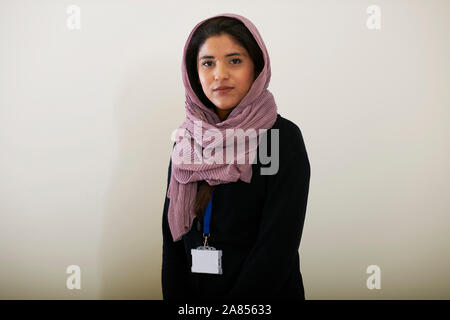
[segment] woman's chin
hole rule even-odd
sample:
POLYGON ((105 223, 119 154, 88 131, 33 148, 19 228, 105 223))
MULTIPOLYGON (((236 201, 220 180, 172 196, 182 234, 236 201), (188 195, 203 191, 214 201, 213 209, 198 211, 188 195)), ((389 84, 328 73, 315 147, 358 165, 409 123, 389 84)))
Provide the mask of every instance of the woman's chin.
POLYGON ((216 107, 217 108, 222 110, 225 111, 229 110, 235 108, 233 107, 237 105, 232 103, 228 103, 218 102, 217 101, 215 102, 214 103, 216 107))

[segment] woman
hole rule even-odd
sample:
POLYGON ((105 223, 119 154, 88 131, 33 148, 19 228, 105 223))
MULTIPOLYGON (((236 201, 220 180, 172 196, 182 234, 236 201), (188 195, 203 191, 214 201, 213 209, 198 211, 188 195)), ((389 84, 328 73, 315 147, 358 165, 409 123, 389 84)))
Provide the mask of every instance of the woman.
MULTIPOLYGON (((162 285, 164 300, 240 300, 305 299, 298 252, 304 223, 310 180, 310 165, 301 132, 297 125, 278 114, 273 95, 267 89, 271 77, 270 61, 265 45, 255 26, 245 17, 234 14, 220 14, 199 22, 191 32, 184 48, 182 66, 183 80, 186 91, 186 119, 179 129, 184 129, 181 141, 175 141, 168 172, 167 193, 164 206, 162 228, 163 238, 162 285), (214 129, 222 134, 227 130, 240 128, 244 130, 254 129, 260 139, 266 131, 266 139, 259 142, 256 153, 261 156, 262 141, 266 141, 276 170, 271 174, 263 174, 262 169, 270 167, 259 158, 252 162, 187 164, 174 160, 181 146, 197 144, 203 152, 219 145, 204 137, 206 130, 214 129), (204 263, 197 255, 206 253, 213 264, 204 263), (203 126, 196 134, 194 128, 199 123, 203 126), (213 271, 197 271, 203 268, 213 268, 213 271), (212 247, 219 251, 200 251, 212 247)), ((249 156, 249 150, 241 151, 240 156, 244 153, 249 156)), ((195 152, 190 152, 191 159, 195 152)))

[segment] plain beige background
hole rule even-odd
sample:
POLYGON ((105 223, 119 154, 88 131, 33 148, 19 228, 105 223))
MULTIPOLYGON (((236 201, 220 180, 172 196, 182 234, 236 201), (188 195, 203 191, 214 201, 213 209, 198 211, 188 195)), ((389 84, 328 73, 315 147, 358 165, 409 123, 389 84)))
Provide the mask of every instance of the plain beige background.
POLYGON ((311 165, 311 185, 303 236, 300 248, 302 272, 307 299, 450 299, 449 142, 450 88, 449 0, 360 1, 113 1, 2 1, 0 5, 0 299, 161 299, 162 212, 171 147, 170 134, 184 119, 184 89, 181 79, 181 55, 187 36, 197 22, 215 14, 229 12, 245 15, 257 26, 269 51, 272 67, 272 78, 269 89, 274 95, 281 115, 296 123, 303 133, 311 165), (81 269, 81 290, 66 289, 66 267, 77 264, 81 269), (370 30, 365 24, 370 15, 365 11, 373 3, 381 8, 381 30, 370 30), (368 290, 366 268, 375 264, 381 268, 381 289, 368 290), (70 30, 67 26, 67 7, 73 4, 81 9, 81 30, 70 30))

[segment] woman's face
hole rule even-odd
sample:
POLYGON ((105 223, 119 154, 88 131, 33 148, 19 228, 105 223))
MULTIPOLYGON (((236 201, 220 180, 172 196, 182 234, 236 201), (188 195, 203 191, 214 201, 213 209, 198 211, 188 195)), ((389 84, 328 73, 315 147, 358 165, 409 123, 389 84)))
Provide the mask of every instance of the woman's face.
POLYGON ((237 43, 232 37, 227 34, 220 34, 222 35, 209 37, 199 49, 197 60, 197 68, 200 82, 203 90, 208 99, 217 107, 216 111, 222 121, 245 96, 251 87, 254 80, 254 64, 246 49, 237 43), (216 89, 222 86, 232 87, 232 90, 221 91, 216 89))

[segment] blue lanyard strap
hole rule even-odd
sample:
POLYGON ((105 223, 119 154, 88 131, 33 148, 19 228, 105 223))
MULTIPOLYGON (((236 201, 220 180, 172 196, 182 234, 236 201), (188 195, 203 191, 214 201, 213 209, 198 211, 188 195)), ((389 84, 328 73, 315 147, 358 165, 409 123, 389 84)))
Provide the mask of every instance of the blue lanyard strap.
POLYGON ((209 233, 209 229, 211 217, 212 209, 212 203, 213 195, 211 192, 211 198, 207 206, 205 216, 204 214, 203 223, 204 226, 203 231, 204 235, 208 235, 209 233))

